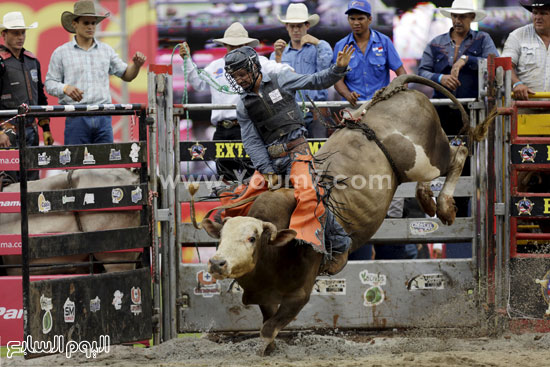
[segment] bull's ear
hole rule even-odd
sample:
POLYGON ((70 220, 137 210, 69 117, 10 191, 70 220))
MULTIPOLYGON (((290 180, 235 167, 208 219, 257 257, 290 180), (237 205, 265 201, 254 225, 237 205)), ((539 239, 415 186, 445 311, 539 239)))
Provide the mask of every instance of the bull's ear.
POLYGON ((202 227, 205 229, 209 236, 213 237, 214 238, 219 239, 221 234, 221 230, 223 226, 223 225, 216 222, 214 222, 208 218, 204 218, 201 223, 202 227))
POLYGON ((296 237, 297 233, 295 230, 289 229, 284 229, 277 232, 276 235, 275 239, 271 240, 269 243, 269 245, 278 247, 286 245, 296 237))

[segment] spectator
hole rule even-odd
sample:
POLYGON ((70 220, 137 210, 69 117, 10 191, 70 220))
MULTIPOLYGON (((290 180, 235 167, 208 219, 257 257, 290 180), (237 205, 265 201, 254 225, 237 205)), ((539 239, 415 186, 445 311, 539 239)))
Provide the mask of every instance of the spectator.
MULTIPOLYGON (((481 21, 486 15, 484 11, 475 9, 471 0, 455 0, 450 8, 439 9, 441 13, 452 20, 452 27, 449 31, 434 38, 425 48, 419 68, 419 75, 439 83, 454 93, 457 98, 478 98, 478 58, 487 58, 490 53, 498 56, 498 52, 491 37, 485 32, 471 30, 471 23, 481 21)), ((455 135, 459 133, 463 125, 459 110, 448 106, 438 106, 437 109, 442 126, 447 135, 455 135)), ((468 258, 472 256, 471 243, 456 243, 447 245, 447 258, 468 258)), ((456 198, 457 216, 462 217, 469 216, 469 198, 456 198)), ((463 175, 470 175, 470 164, 468 159, 463 170, 463 175)), ((444 98, 442 94, 435 92, 433 98, 444 98)))
MULTIPOLYGON (((197 90, 210 90, 212 104, 237 104, 240 98, 238 94, 230 92, 230 88, 224 72, 225 62, 223 57, 211 62, 204 70, 211 77, 201 77, 200 72, 190 58, 191 50, 185 41, 180 47, 179 52, 184 61, 183 69, 188 82, 197 90), (210 78, 216 82, 211 83, 210 78)), ((213 138, 215 140, 241 140, 241 131, 238 123, 236 110, 212 110, 211 122, 216 128, 213 138)), ((248 33, 241 23, 235 22, 226 29, 223 38, 213 40, 219 44, 225 46, 228 52, 243 46, 256 47, 260 42, 256 39, 248 37, 248 33)), ((244 179, 252 175, 254 170, 242 161, 229 161, 216 161, 217 172, 226 179, 235 181, 244 179)), ((291 68, 269 60, 263 56, 259 56, 259 61, 263 69, 267 72, 272 72, 291 68)))
MULTIPOLYGON (((274 44, 275 51, 271 55, 270 59, 290 65, 298 74, 312 74, 328 68, 330 66, 332 58, 332 49, 328 42, 318 39, 312 35, 308 34, 308 30, 316 25, 319 21, 319 17, 317 14, 309 15, 306 5, 300 3, 289 5, 287 10, 285 20, 279 17, 279 21, 284 24, 289 35, 290 41, 288 45, 283 39, 278 39, 274 44)), ((312 112, 308 111, 304 117, 309 137, 314 138, 327 138, 327 133, 326 127, 321 124, 318 116, 314 119, 312 112)), ((296 101, 300 103, 308 101, 307 95, 314 101, 326 101, 328 98, 328 92, 325 88, 324 90, 304 90, 296 92, 296 101)))
POLYGON ((358 100, 370 100, 377 90, 389 84, 389 69, 393 70, 398 76, 406 73, 401 60, 390 39, 381 33, 369 28, 372 20, 370 3, 365 0, 351 0, 348 4, 347 14, 352 33, 338 41, 334 49, 333 62, 335 62, 338 52, 342 50, 345 45, 352 45, 356 51, 350 62, 350 70, 343 79, 335 84, 335 90, 355 107, 358 100))
MULTIPOLYGON (((439 9, 441 13, 452 20, 452 28, 446 33, 440 35, 431 40, 425 49, 418 69, 419 75, 441 84, 453 92, 457 98, 478 98, 478 58, 487 58, 490 53, 498 56, 498 52, 490 36, 485 32, 471 30, 471 23, 480 21, 486 16, 485 12, 474 8, 471 0, 455 0, 450 8, 439 9)), ((448 135, 456 135, 462 127, 460 112, 456 109, 446 106, 438 106, 437 108, 443 128, 448 135)), ((435 92, 433 98, 444 98, 442 94, 435 92)))
POLYGON ((530 94, 537 92, 546 92, 550 91, 550 75, 547 71, 550 64, 550 55, 547 50, 550 44, 550 0, 537 0, 534 4, 530 5, 524 4, 520 4, 526 9, 532 13, 533 22, 517 29, 511 33, 505 43, 502 57, 511 57, 513 66, 512 73, 512 78, 514 98, 520 100, 527 100, 530 94))
MULTIPOLYGON (((346 45, 352 45, 355 50, 349 65, 350 70, 342 80, 338 81, 335 85, 337 92, 355 107, 358 100, 365 100, 370 99, 378 89, 385 87, 389 84, 390 69, 395 71, 398 76, 406 73, 400 58, 390 39, 379 32, 369 28, 372 21, 370 2, 364 0, 351 0, 345 13, 348 17, 348 22, 352 30, 350 34, 338 42, 335 47, 333 61, 340 50, 346 45)), ((388 212, 388 217, 401 217, 403 210, 403 199, 393 199, 388 212), (397 207, 397 211, 390 208, 397 207)), ((364 245, 357 253, 349 255, 351 260, 372 259, 372 245, 364 245)), ((398 245, 395 252, 407 252, 400 257, 409 256, 405 247, 398 245)), ((385 251, 381 248, 380 255, 385 251)), ((377 259, 381 258, 379 254, 377 259)))
MULTIPOLYGON (((74 3, 74 13, 67 11, 63 12, 61 19, 62 26, 69 32, 76 34, 72 40, 60 46, 53 52, 45 82, 46 90, 50 95, 58 97, 60 104, 85 104, 89 105, 110 104, 112 100, 109 89, 109 75, 115 75, 128 82, 136 78, 146 58, 140 51, 133 56, 133 63, 129 65, 122 61, 110 46, 95 39, 96 26, 111 14, 99 15, 95 9, 94 2, 90 0, 82 0, 74 3)), ((111 116, 96 116, 86 116, 66 117, 64 139, 64 144, 80 144, 113 143, 113 131, 111 123, 111 116)))
MULTIPOLYGON (((24 48, 27 29, 35 29, 38 25, 37 21, 27 27, 21 12, 16 11, 5 14, 0 29, 4 44, 0 46, 0 110, 16 109, 23 103, 30 105, 48 105, 42 81, 40 64, 37 58, 29 51, 24 48)), ((26 142, 27 146, 39 146, 39 140, 36 123, 34 117, 26 117, 25 128, 26 142)), ((17 145, 14 129, 9 127, 5 124, 0 131, 0 147, 4 148, 17 145)), ((43 129, 44 145, 52 145, 54 141, 49 128, 50 118, 41 118, 37 124, 43 129)), ((28 179, 38 179, 38 171, 30 171, 28 179)), ((15 181, 19 176, 14 173, 8 173, 15 181)))

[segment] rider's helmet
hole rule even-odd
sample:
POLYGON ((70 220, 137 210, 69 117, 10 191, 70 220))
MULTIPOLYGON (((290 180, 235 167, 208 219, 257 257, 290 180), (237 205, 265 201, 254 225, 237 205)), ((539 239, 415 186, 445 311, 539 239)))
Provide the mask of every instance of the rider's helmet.
POLYGON ((254 49, 248 46, 243 46, 228 53, 224 58, 225 64, 225 75, 230 84, 231 88, 236 92, 240 94, 252 91, 260 74, 261 68, 258 55, 254 49), (244 69, 249 75, 252 82, 245 88, 242 87, 238 84, 232 74, 241 69, 244 69))

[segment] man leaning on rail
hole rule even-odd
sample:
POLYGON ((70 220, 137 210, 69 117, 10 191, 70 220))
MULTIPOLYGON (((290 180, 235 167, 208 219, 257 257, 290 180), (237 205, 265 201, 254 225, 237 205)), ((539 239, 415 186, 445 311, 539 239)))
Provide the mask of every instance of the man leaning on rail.
POLYGON ((520 4, 526 9, 532 13, 532 23, 519 28, 511 32, 505 43, 502 56, 505 57, 511 57, 513 66, 512 73, 512 82, 514 98, 520 100, 527 100, 530 94, 537 92, 550 92, 550 54, 548 51, 550 44, 550 0, 537 0, 529 4, 520 4))
MULTIPOLYGON (((292 214, 289 227, 297 232, 296 239, 312 246, 317 251, 334 255, 321 271, 336 274, 346 265, 350 241, 344 230, 336 221, 333 214, 322 203, 323 189, 315 185, 313 177, 314 165, 309 146, 304 136, 307 130, 299 107, 295 99, 296 89, 323 89, 328 88, 345 75, 349 61, 353 53, 353 48, 346 46, 338 55, 335 65, 320 72, 304 75, 285 70, 277 73, 265 73, 262 69, 255 51, 251 48, 244 46, 225 55, 225 71, 232 88, 241 95, 237 107, 237 113, 245 149, 250 156, 256 170, 249 185, 241 185, 232 192, 222 193, 221 201, 223 205, 231 204, 256 195, 273 187, 281 176, 288 176, 294 188, 296 206, 292 214)), ((251 203, 227 210, 225 216, 246 215, 251 203)))

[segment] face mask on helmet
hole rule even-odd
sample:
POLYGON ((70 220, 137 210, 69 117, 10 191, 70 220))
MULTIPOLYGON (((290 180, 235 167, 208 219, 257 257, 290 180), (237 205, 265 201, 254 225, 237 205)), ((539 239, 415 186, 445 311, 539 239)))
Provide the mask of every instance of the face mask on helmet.
POLYGON ((260 74, 261 67, 259 61, 257 53, 250 46, 244 46, 228 53, 224 58, 225 64, 225 75, 232 89, 239 94, 252 91, 260 74), (243 87, 235 80, 234 76, 239 70, 239 74, 243 73, 242 69, 250 82, 243 87))

